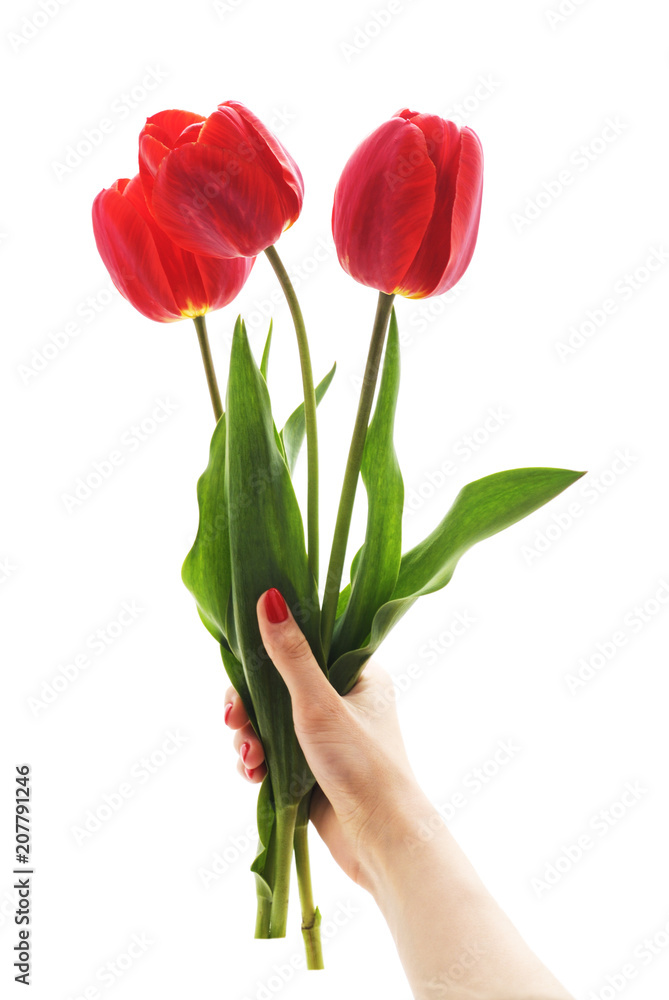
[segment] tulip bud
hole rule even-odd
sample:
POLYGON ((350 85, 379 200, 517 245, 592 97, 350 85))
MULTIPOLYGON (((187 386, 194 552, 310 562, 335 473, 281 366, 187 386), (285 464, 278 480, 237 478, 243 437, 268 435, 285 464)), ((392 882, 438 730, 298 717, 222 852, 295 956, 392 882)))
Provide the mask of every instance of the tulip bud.
POLYGON ((335 191, 332 221, 334 240, 341 265, 355 280, 389 294, 400 294, 410 298, 421 298, 445 293, 461 278, 471 259, 477 236, 481 206, 483 157, 480 142, 474 131, 432 115, 420 114, 404 109, 378 128, 358 146, 344 168, 335 191))

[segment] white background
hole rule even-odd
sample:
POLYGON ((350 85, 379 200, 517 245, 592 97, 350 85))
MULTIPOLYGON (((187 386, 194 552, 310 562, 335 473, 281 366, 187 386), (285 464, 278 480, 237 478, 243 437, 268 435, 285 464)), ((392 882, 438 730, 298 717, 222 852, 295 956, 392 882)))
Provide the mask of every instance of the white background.
MULTIPOLYGON (((23 996, 13 977, 12 768, 27 760, 34 770, 33 994, 39 1000, 200 996, 234 998, 411 996, 389 934, 371 898, 349 882, 312 833, 315 893, 325 921, 325 973, 294 971, 303 953, 295 899, 285 941, 254 942, 253 832, 256 791, 240 780, 222 708, 227 681, 217 651, 180 579, 180 565, 197 531, 196 480, 206 464, 212 419, 192 323, 152 324, 114 294, 91 237, 90 204, 99 189, 136 172, 136 137, 146 117, 171 106, 209 114, 221 100, 239 99, 273 127, 302 167, 307 191, 301 220, 281 239, 280 252, 293 271, 307 321, 317 378, 337 359, 339 372, 321 409, 322 549, 325 563, 376 297, 343 274, 330 245, 331 192, 355 144, 400 107, 434 112, 472 126, 481 137, 487 162, 480 236, 471 268, 453 295, 398 305, 403 364, 396 442, 407 491, 406 548, 431 531, 464 483, 500 469, 544 465, 589 470, 589 476, 539 513, 467 554, 449 587, 414 606, 377 656, 398 679, 415 663, 421 671, 398 702, 403 731, 419 781, 444 812, 456 791, 466 796, 451 823, 454 834, 524 936, 579 1000, 615 996, 607 976, 631 999, 664 997, 669 986, 666 681, 669 556, 667 549, 666 402, 666 162, 667 25, 653 0, 445 3, 434 0, 330 4, 261 0, 191 3, 69 0, 46 19, 35 0, 12 0, 3 7, 3 205, 0 220, 4 307, 0 380, 2 415, 2 819, 0 845, 0 960, 3 995, 23 996), (69 513, 63 497, 119 446, 125 462, 69 513), (128 781, 133 795, 84 842, 76 829, 128 781), (112 629, 124 601, 142 610, 100 656, 87 643, 97 628, 112 629), (501 739, 518 748, 477 793, 470 773, 491 760, 501 739), (132 451, 127 442, 161 399, 174 411, 132 451), (82 652, 90 663, 46 706, 34 705, 82 652), (78 161, 71 151, 105 117, 112 129, 78 161), (633 805, 602 818, 630 782, 640 787, 633 805), (595 655, 592 678, 572 693, 566 680, 595 655), (227 871, 203 886, 217 854, 232 860, 227 871), (175 753, 161 756, 161 745, 175 731, 186 738, 175 753), (570 864, 562 852, 585 836, 590 846, 570 864), (457 639, 450 632, 455 614, 476 621, 457 639), (150 943, 135 961, 126 958, 134 934, 150 943), (562 874, 550 889, 537 883, 556 862, 562 874), (561 357, 559 349, 581 327, 581 345, 561 357), (163 763, 143 782, 143 757, 163 763), (482 429, 492 407, 504 417, 482 429)), ((259 357, 270 311, 276 320, 269 381, 278 425, 300 400, 300 382, 293 330, 266 260, 261 259, 237 303, 209 319, 216 364, 224 384, 234 316, 244 313, 259 357)), ((361 499, 350 548, 357 549, 365 521, 361 499)))

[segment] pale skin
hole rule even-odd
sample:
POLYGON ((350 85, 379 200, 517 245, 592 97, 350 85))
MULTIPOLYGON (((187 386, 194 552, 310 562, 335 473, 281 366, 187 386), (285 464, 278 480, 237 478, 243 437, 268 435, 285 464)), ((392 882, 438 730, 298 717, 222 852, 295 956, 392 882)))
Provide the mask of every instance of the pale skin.
MULTIPOLYGON (((295 732, 318 783, 312 799, 310 818, 335 860, 349 877, 371 893, 388 924, 416 1000, 574 1000, 534 953, 483 885, 436 810, 416 782, 402 740, 390 676, 372 659, 353 689, 343 698, 332 688, 315 661, 308 643, 289 611, 285 622, 269 622, 262 594, 256 607, 263 644, 291 693, 295 732)), ((262 744, 253 730, 239 696, 231 686, 226 694, 227 723, 234 731, 233 743, 240 755, 237 768, 248 781, 259 784, 266 772, 262 744)))

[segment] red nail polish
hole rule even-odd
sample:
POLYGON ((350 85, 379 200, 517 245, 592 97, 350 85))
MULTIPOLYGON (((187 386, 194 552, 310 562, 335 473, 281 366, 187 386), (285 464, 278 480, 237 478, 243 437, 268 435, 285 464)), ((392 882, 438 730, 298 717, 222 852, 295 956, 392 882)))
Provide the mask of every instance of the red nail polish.
POLYGON ((245 762, 247 756, 250 749, 250 744, 246 742, 241 745, 240 750, 240 755, 243 762, 245 762))
POLYGON ((225 705, 224 712, 224 722, 226 725, 234 704, 230 702, 225 705))
POLYGON ((255 771, 255 768, 246 768, 245 770, 247 778, 252 778, 255 771))
POLYGON ((268 619, 271 623, 276 624, 285 621, 288 617, 288 611, 286 603, 280 592, 275 588, 271 588, 266 592, 264 600, 265 611, 268 619))

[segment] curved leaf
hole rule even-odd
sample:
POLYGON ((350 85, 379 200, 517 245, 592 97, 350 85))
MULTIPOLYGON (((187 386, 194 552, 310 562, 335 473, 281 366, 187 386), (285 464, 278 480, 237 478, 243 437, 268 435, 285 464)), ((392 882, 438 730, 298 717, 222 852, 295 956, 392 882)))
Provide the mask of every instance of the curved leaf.
POLYGON ((268 371, 269 355, 272 337, 273 327, 273 322, 271 319, 270 322, 268 333, 265 344, 260 365, 260 370, 266 382, 268 377, 268 371))
MULTIPOLYGON (((281 436, 288 466, 292 473, 306 433, 306 426, 304 414, 304 403, 301 403, 288 418, 282 431, 281 436)), ((320 403, 334 376, 336 369, 336 361, 332 368, 315 388, 316 405, 320 403)))
POLYGON ((402 557, 397 581, 391 600, 376 612, 367 641, 360 648, 343 653, 330 669, 330 682, 342 694, 350 690, 357 679, 364 664, 392 628, 420 596, 434 592, 449 583, 459 559, 473 545, 515 523, 548 502, 581 477, 585 473, 551 468, 528 468, 500 472, 470 483, 461 490, 449 512, 429 536, 402 557))

